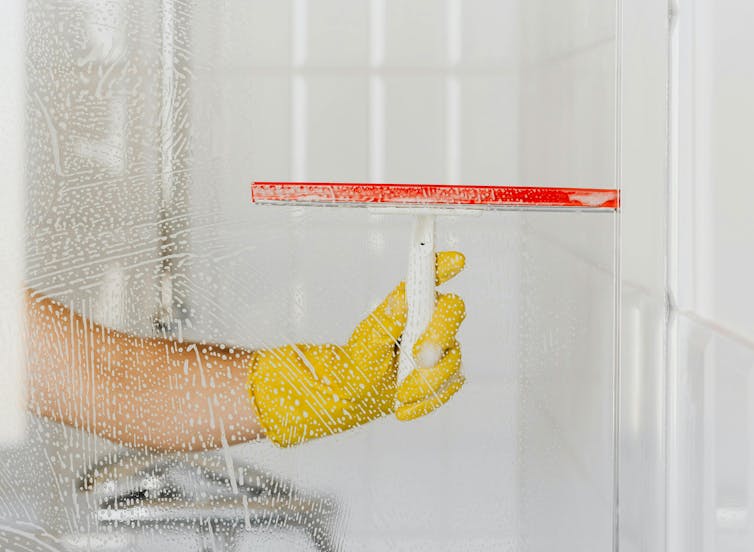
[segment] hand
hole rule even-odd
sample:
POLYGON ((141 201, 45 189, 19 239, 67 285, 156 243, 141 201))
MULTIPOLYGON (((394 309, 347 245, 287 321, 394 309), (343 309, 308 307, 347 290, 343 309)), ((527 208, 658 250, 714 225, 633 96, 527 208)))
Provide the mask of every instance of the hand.
MULTIPOLYGON (((412 352, 418 365, 399 386, 396 381, 400 337, 406 323, 407 311, 405 285, 401 282, 370 315, 359 324, 345 345, 292 345, 254 352, 249 372, 248 389, 256 409, 258 418, 269 439, 281 446, 290 446, 310 439, 341 432, 393 412, 399 420, 406 421, 425 415, 449 400, 465 382, 461 372, 461 351, 455 336, 465 316, 465 307, 461 298, 453 294, 439 294, 435 310, 425 332, 417 341, 412 352)), ((465 264, 465 257, 459 252, 443 252, 436 255, 436 284, 440 285, 460 272, 465 264)))

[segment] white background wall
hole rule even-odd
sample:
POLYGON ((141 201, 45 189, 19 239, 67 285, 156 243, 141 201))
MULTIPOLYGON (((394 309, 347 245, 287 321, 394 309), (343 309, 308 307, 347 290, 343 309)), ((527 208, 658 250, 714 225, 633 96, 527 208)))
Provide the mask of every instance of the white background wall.
POLYGON ((751 254, 754 223, 748 208, 754 200, 754 160, 750 154, 750 130, 754 121, 754 105, 749 101, 754 82, 749 54, 754 43, 750 31, 754 8, 749 2, 730 0, 711 2, 704 0, 687 0, 679 4, 677 85, 678 116, 676 156, 679 169, 676 185, 678 199, 676 244, 679 258, 674 280, 676 300, 679 310, 691 312, 749 341, 754 341, 754 294, 748 290, 754 278, 754 261, 751 254))
POLYGON ((23 436, 24 422, 24 367, 21 293, 23 278, 24 224, 23 216, 24 198, 24 145, 23 120, 24 98, 23 34, 23 3, 12 2, 5 8, 0 26, 0 74, 4 75, 5 84, 0 89, 0 126, 3 130, 0 140, 0 172, 3 176, 0 185, 0 386, 4 398, 0 403, 0 419, 5 420, 0 426, 0 445, 19 441, 23 436))
POLYGON ((749 151, 752 143, 754 73, 750 53, 754 48, 754 36, 751 31, 754 8, 750 2, 735 0, 688 0, 678 2, 673 45, 672 98, 673 102, 671 195, 670 298, 675 308, 671 322, 671 344, 669 422, 669 550, 751 550, 754 545, 754 454, 752 447, 754 400, 754 328, 752 283, 754 276, 754 221, 749 212, 754 196, 754 165, 749 151))
POLYGON ((666 421, 666 307, 665 300, 667 239, 667 73, 668 23, 666 2, 654 0, 622 1, 621 73, 620 160, 622 202, 621 225, 622 299, 621 360, 620 498, 620 528, 622 549, 633 551, 663 550, 665 546, 666 473, 665 469, 666 421))

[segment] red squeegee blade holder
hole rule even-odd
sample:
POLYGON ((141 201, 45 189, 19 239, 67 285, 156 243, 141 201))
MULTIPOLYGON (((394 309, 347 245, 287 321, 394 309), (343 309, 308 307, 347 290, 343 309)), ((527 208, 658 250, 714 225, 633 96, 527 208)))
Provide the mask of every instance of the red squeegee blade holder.
POLYGON ((311 204, 392 205, 405 206, 528 207, 571 207, 583 209, 618 209, 620 193, 614 189, 536 187, 426 184, 372 184, 317 182, 254 182, 251 187, 252 202, 272 204, 296 203, 311 204))

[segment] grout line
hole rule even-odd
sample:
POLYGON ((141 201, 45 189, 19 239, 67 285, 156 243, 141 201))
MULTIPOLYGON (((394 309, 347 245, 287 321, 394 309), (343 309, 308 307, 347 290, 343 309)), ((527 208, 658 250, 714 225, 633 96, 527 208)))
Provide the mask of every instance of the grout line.
POLYGON ((385 24, 386 7, 385 0, 370 0, 369 26, 370 40, 370 63, 371 67, 375 68, 385 63, 385 39, 386 35, 385 24))
POLYGON ((301 181, 306 180, 307 168, 307 146, 308 134, 307 123, 308 97, 307 83, 303 76, 294 76, 292 82, 291 103, 291 112, 292 134, 291 138, 292 152, 292 160, 291 172, 294 179, 301 181))
POLYGON ((447 61, 451 66, 455 66, 460 63, 462 55, 462 7, 461 0, 446 0, 446 31, 447 61))
POLYGON ((446 149, 446 180, 450 183, 459 183, 461 180, 461 88, 457 77, 452 76, 447 78, 446 83, 446 116, 445 127, 446 149))
POLYGON ((386 114, 385 97, 385 85, 382 77, 375 76, 370 79, 369 94, 369 177, 372 182, 382 182, 384 178, 386 155, 386 141, 385 118, 386 114))
POLYGON ((386 32, 385 28, 386 0, 370 0, 369 11, 370 54, 369 85, 369 144, 368 173, 371 181, 376 182, 383 181, 385 176, 386 128, 385 130, 386 106, 384 77, 379 70, 385 59, 385 44, 386 32))
POLYGON ((301 67, 307 62, 308 44, 308 27, 307 23, 308 15, 308 0, 293 0, 292 12, 291 31, 292 66, 296 67, 301 67))
MULTIPOLYGON (((458 76, 451 72, 445 78, 445 156, 446 160, 445 175, 446 180, 451 183, 460 182, 461 144, 461 93, 458 76)), ((462 38, 462 8, 460 0, 446 0, 445 10, 447 58, 447 63, 452 67, 458 66, 461 58, 462 38)))

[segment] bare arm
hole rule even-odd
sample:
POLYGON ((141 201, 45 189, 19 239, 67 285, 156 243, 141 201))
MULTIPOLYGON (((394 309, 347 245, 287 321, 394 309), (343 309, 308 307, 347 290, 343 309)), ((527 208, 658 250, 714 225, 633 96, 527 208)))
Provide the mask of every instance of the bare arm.
POLYGON ((231 347, 134 336, 96 324, 55 301, 31 291, 27 295, 27 359, 29 378, 29 408, 38 414, 92 432, 121 444, 161 450, 204 450, 254 439, 263 436, 246 391, 247 374, 251 351, 231 347))

